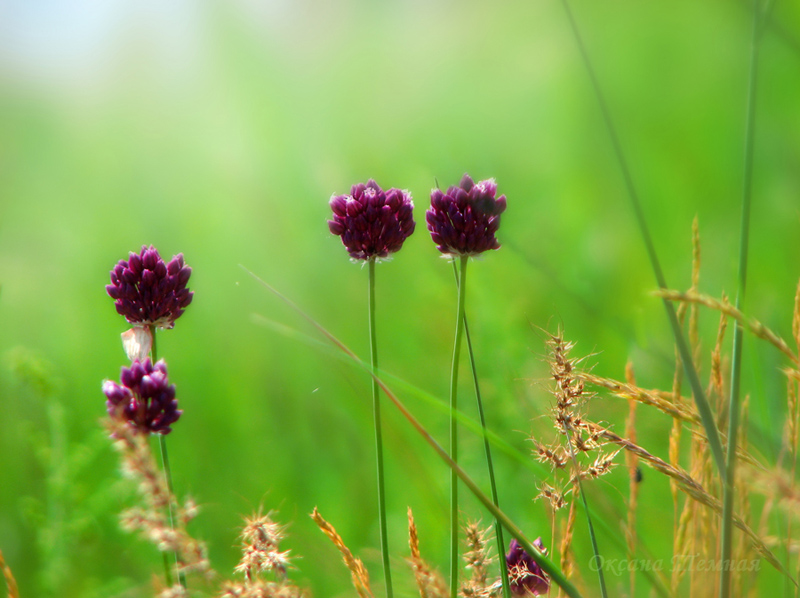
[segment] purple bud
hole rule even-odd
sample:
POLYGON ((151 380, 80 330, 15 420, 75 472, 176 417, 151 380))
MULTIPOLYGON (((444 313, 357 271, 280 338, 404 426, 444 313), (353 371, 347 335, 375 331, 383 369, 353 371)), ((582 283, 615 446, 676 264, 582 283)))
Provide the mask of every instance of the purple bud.
POLYGON ((329 230, 333 234, 341 237, 343 243, 353 260, 367 260, 373 258, 386 258, 401 248, 406 238, 412 234, 415 228, 413 217, 413 202, 409 192, 393 188, 384 192, 374 180, 370 179, 366 184, 360 183, 352 186, 350 195, 333 196, 330 201, 333 219, 328 221, 329 230))
POLYGON ((433 240, 444 255, 476 255, 491 249, 498 249, 500 245, 495 237, 500 221, 500 214, 506 210, 506 196, 495 199, 497 187, 493 179, 489 179, 476 183, 465 173, 458 187, 450 186, 445 194, 437 188, 431 191, 431 207, 426 213, 426 221, 433 240))
POLYGON ((192 269, 185 265, 183 255, 178 253, 167 265, 153 246, 143 246, 139 254, 131 253, 127 261, 121 260, 110 273, 111 284, 106 286, 107 293, 114 300, 117 312, 124 316, 129 323, 164 328, 172 328, 175 321, 192 301, 193 293, 186 288, 192 269))
POLYGON ((182 413, 177 407, 174 385, 168 383, 166 365, 162 359, 154 366, 148 358, 142 362, 135 360, 129 368, 123 367, 120 376, 121 386, 110 380, 104 381, 102 389, 107 398, 106 405, 109 416, 126 420, 130 426, 139 432, 147 434, 151 433, 166 434, 171 431, 170 425, 177 421, 182 413))
MULTIPOLYGON (((514 594, 522 596, 538 596, 548 594, 550 586, 550 582, 541 568, 533 559, 520 545, 516 539, 512 539, 506 559, 510 588, 514 594)), ((543 554, 548 553, 539 537, 533 544, 543 554)))

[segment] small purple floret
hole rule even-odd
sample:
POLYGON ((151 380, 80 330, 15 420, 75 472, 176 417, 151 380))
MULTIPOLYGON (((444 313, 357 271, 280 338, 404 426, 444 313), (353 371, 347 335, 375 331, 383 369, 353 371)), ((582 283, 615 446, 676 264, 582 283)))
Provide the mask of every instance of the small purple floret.
POLYGON ((329 202, 334 216, 328 223, 331 233, 340 237, 353 260, 368 260, 374 258, 387 258, 402 247, 405 240, 413 233, 415 226, 412 213, 414 205, 409 192, 393 188, 383 191, 374 180, 370 179, 366 184, 361 183, 352 186, 350 195, 333 196, 329 202))
MULTIPOLYGON (((506 562, 508 570, 510 588, 514 594, 519 595, 537 596, 544 595, 549 591, 550 583, 542 569, 520 545, 516 539, 512 539, 506 558, 506 562)), ((547 552, 540 537, 532 544, 543 553, 547 552)))
POLYGON ((491 249, 499 249, 500 245, 495 237, 500 223, 500 214, 506 210, 506 199, 504 195, 496 199, 497 186, 492 178, 476 183, 465 173, 458 187, 450 186, 445 193, 438 189, 433 189, 431 195, 431 207, 426 213, 427 226, 438 249, 445 255, 476 255, 491 249))
POLYGON ((129 368, 123 366, 120 378, 121 386, 107 379, 103 384, 103 391, 107 398, 106 406, 110 416, 126 420, 136 431, 147 434, 151 433, 166 434, 171 431, 171 425, 177 421, 182 413, 178 406, 175 396, 175 386, 168 383, 166 363, 160 359, 154 366, 148 358, 142 362, 135 360, 129 368))
POLYGON ((169 263, 165 263, 155 248, 144 246, 139 254, 131 252, 128 260, 121 260, 110 273, 111 284, 106 286, 107 293, 115 302, 115 306, 119 314, 123 315, 129 323, 164 328, 172 328, 175 321, 192 301, 193 293, 186 288, 192 269, 186 265, 182 254, 175 255, 169 263))

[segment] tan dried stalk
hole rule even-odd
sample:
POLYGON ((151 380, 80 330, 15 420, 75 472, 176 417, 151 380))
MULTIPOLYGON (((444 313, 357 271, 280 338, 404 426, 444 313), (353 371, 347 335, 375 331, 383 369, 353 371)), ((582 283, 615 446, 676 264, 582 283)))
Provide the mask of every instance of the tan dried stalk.
POLYGON ((729 303, 725 297, 721 301, 706 295, 691 291, 683 292, 664 289, 653 292, 657 296, 666 300, 700 304, 720 312, 734 319, 756 336, 770 343, 783 353, 796 365, 800 365, 800 358, 791 350, 786 342, 776 333, 768 328, 756 319, 748 318, 739 310, 729 303))
MULTIPOLYGON (((625 454, 629 478, 629 497, 627 513, 627 520, 625 533, 628 554, 628 558, 632 563, 636 552, 636 512, 637 508, 640 477, 638 466, 639 456, 627 450, 625 454)), ((637 402, 629 398, 628 403, 629 411, 625 427, 625 434, 633 443, 637 443, 636 424, 636 412, 637 402)), ((632 362, 627 362, 626 367, 626 381, 631 386, 636 386, 632 362)), ((635 583, 636 571, 632 569, 630 573, 630 595, 635 596, 635 583)))
POLYGON ((419 539, 417 529, 410 506, 408 510, 409 544, 411 556, 408 561, 412 569, 417 587, 420 594, 420 598, 447 598, 450 593, 441 574, 436 570, 430 567, 426 561, 422 559, 419 547, 419 539))
POLYGON ((654 407, 676 419, 690 423, 699 423, 700 419, 693 405, 687 402, 673 402, 673 393, 665 393, 641 388, 612 379, 603 377, 587 372, 576 372, 574 376, 583 381, 608 390, 618 397, 639 402, 654 407))
MULTIPOLYGON (((701 349, 699 333, 699 310, 696 304, 691 304, 689 319, 689 340, 695 367, 697 371, 700 371, 700 365, 701 349)), ((692 226, 692 272, 690 292, 698 292, 699 288, 699 281, 701 258, 699 227, 698 217, 695 216, 692 226)))
POLYGON ((5 561, 2 551, 0 549, 0 568, 2 568, 8 594, 8 598, 19 598, 19 593, 17 584, 11 569, 5 561))
POLYGON ((339 551, 347 568, 350 570, 352 582, 358 594, 362 598, 374 598, 370 588, 369 577, 367 570, 360 559, 354 557, 332 525, 327 522, 319 513, 316 506, 310 516, 318 526, 330 539, 339 551))
MULTIPOLYGON (((560 548, 561 557, 560 562, 561 569, 567 579, 571 577, 573 573, 573 560, 571 554, 571 548, 574 530, 576 515, 576 510, 577 500, 573 499, 570 504, 570 508, 563 533, 560 548)), ((573 488, 576 495, 578 491, 577 488, 573 488)), ((561 595, 561 591, 559 588, 559 595, 561 595)))
MULTIPOLYGON (((684 470, 671 465, 639 446, 592 422, 585 422, 581 424, 601 438, 615 444, 628 451, 636 453, 640 459, 656 470, 676 480, 683 492, 697 502, 709 508, 718 514, 722 512, 722 503, 684 470)), ((734 515, 733 523, 748 536, 755 550, 779 571, 786 573, 783 567, 761 539, 738 515, 734 515)))

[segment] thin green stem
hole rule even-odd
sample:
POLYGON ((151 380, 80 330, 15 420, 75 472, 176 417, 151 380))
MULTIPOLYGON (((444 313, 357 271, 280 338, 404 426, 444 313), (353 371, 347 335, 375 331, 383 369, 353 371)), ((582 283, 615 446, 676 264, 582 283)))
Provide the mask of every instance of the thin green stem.
MULTIPOLYGON (((486 459, 491 491, 492 502, 499 508, 499 501, 493 465, 488 430, 486 424, 474 354, 466 315, 464 315, 464 332, 466 340, 480 421, 483 435, 486 459)), ((510 590, 507 567, 503 556, 505 552, 505 545, 503 535, 503 529, 500 521, 495 518, 495 529, 500 571, 504 598, 510 598, 510 590)), ((458 269, 454 260, 452 261, 456 284, 459 285, 458 269)))
MULTIPOLYGON (((174 493, 171 470, 168 454, 165 435, 158 434, 161 459, 166 483, 170 498, 174 498, 174 493)), ((152 339, 151 354, 151 361, 156 364, 158 357, 155 325, 149 327, 152 339)), ((174 553, 174 564, 181 586, 185 588, 187 587, 186 581, 184 573, 180 570, 179 557, 176 550, 174 553)), ((165 577, 168 587, 172 585, 171 567, 169 561, 169 557, 166 552, 163 554, 165 570, 165 577)), ((171 499, 170 501, 167 508, 170 527, 174 532, 175 528, 173 506, 171 499)))
MULTIPOLYGON (((735 491, 736 451, 741 407, 740 386, 743 334, 743 326, 737 321, 734 331, 731 370, 731 384, 729 408, 728 439, 725 483, 723 487, 723 506, 721 540, 721 554, 723 566, 720 573, 720 598, 729 598, 731 589, 731 574, 729 565, 732 557, 733 518, 735 491)), ((754 136, 759 38, 760 12, 757 0, 754 7, 750 56, 750 64, 745 129, 743 183, 737 294, 736 299, 736 309, 741 311, 745 297, 748 257, 750 213, 751 209, 754 136)))
MULTIPOLYGON (((466 291, 466 276, 468 256, 460 256, 460 274, 458 288, 457 314, 450 384, 450 457, 454 463, 458 464, 458 432, 455 414, 457 410, 457 389, 460 351, 463 335, 464 312, 466 291)), ((451 469, 450 496, 451 533, 450 570, 450 582, 451 598, 457 598, 458 591, 459 552, 458 539, 459 534, 458 515, 458 474, 455 469, 451 469)))
MULTIPOLYGON (((635 214, 658 285, 662 289, 668 289, 646 221, 639 197, 631 174, 607 104, 578 27, 567 0, 562 0, 564 7, 585 66, 587 70, 607 128, 617 160, 621 169, 631 204, 635 214)), ((691 386, 695 402, 708 440, 712 455, 722 478, 725 479, 725 459, 718 431, 713 413, 707 400, 680 325, 673 304, 664 298, 663 302, 670 323, 686 374, 691 386)))
MULTIPOLYGON (((377 466, 378 500, 380 539, 387 598, 392 598, 393 594, 389 556, 386 513, 385 498, 384 468, 380 400, 380 390, 375 376, 373 375, 372 382, 373 413, 374 419, 377 466)), ((373 374, 378 372, 377 341, 375 318, 375 259, 371 257, 368 261, 369 277, 368 306, 371 364, 373 374)))

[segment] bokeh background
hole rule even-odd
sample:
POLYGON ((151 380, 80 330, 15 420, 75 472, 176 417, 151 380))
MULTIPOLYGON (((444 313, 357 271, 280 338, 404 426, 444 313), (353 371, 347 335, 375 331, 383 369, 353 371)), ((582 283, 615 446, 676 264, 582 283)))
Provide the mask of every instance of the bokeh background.
MULTIPOLYGON (((264 324, 264 319, 316 338, 316 332, 242 270, 242 265, 285 293, 361 355, 367 356, 366 271, 353 263, 326 225, 329 197, 367 179, 412 191, 418 228, 394 260, 378 267, 378 328, 382 368, 443 400, 446 396, 455 307, 452 267, 440 258, 423 225, 431 186, 456 184, 465 171, 477 179, 494 177, 509 201, 499 235, 503 248, 471 264, 467 308, 491 428, 527 456, 529 434, 552 437, 542 329, 563 328, 599 374, 622 377, 626 361, 633 360, 640 385, 669 387, 673 369, 672 339, 617 164, 561 2, 235 0, 206 2, 5 0, 0 4, 0 544, 25 596, 148 596, 162 563, 150 545, 118 528, 118 514, 135 500, 99 423, 104 410, 101 380, 117 377, 125 359, 118 335, 127 328, 103 289, 112 265, 143 244, 154 244, 166 259, 181 251, 192 268, 193 303, 173 330, 159 333, 159 354, 167 360, 184 415, 168 439, 177 492, 194 496, 203 508, 191 531, 208 542, 213 566, 227 577, 239 559, 236 535, 243 515, 272 509, 289 525, 286 546, 299 556, 292 576, 319 597, 354 594, 336 551, 306 516, 316 505, 369 567, 381 594, 369 378, 329 353, 264 324)), ((691 278, 691 222, 698 217, 702 242, 701 290, 716 296, 735 289, 751 15, 747 2, 578 2, 572 5, 611 108, 670 286, 687 288, 691 278)), ((800 251, 800 4, 779 1, 761 45, 748 312, 789 338, 800 251)), ((391 548, 398 589, 410 596, 405 524, 407 505, 415 510, 425 557, 447 570, 447 470, 392 409, 385 410, 391 548)), ((769 458, 774 457, 785 414, 781 356, 749 339, 745 351, 744 383, 751 400, 751 441, 769 458)), ((546 510, 533 500, 541 480, 514 458, 497 456, 501 503, 531 537, 550 535, 546 510)), ((645 470, 639 530, 650 554, 670 558, 673 534, 667 482, 645 470)), ((601 549, 618 558, 628 475, 621 469, 589 491, 608 528, 600 534, 601 549)), ((642 407, 639 436, 655 454, 665 455, 670 421, 642 407)), ((446 441, 446 414, 409 393, 407 403, 441 441, 446 441)), ((590 405, 590 415, 621 430, 627 405, 603 396, 590 405)), ((464 432, 462 454, 468 469, 485 484, 480 439, 464 432)), ((580 575, 595 587, 583 526, 575 539, 580 575)), ((718 315, 706 314, 701 323, 710 352, 718 315)), ((472 394, 464 377, 464 413, 475 418, 472 394)), ((464 519, 483 515, 475 502, 464 498, 464 519)), ((610 577, 611 588, 624 593, 628 577, 610 577)))

